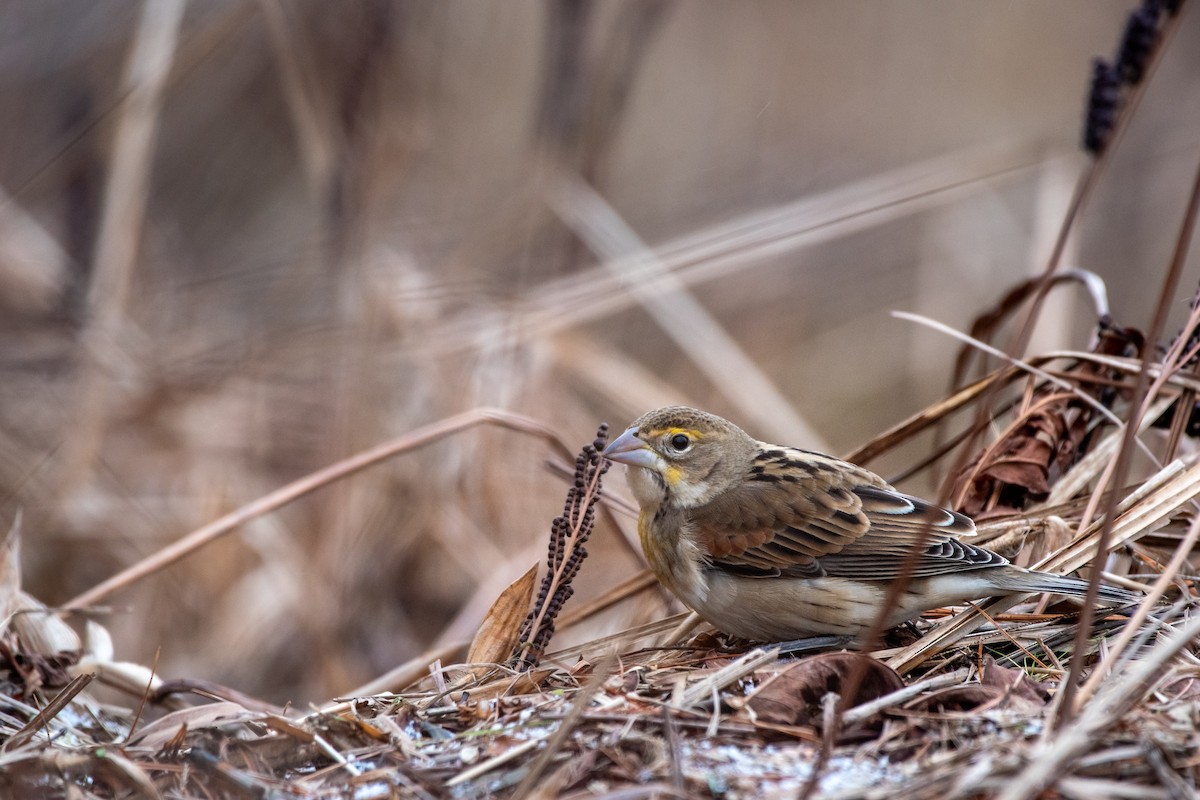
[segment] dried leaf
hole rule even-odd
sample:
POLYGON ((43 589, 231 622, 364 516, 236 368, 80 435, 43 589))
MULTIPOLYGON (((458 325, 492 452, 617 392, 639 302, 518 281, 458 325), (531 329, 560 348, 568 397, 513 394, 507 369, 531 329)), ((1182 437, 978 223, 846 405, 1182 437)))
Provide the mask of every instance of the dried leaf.
POLYGON ((802 659, 769 681, 747 701, 747 705, 759 718, 772 723, 787 725, 818 724, 821 719, 823 698, 831 692, 840 694, 849 675, 856 669, 863 669, 864 673, 850 706, 857 705, 903 688, 904 682, 894 670, 873 658, 860 653, 824 653, 802 659))
POLYGON ((1087 430, 1086 426, 1091 410, 1072 394, 1041 395, 1034 409, 1010 428, 1004 439, 981 452, 972 466, 961 474, 961 482, 955 489, 959 510, 977 519, 1011 514, 1047 497, 1051 486, 1075 459, 1087 430))
POLYGON ((989 656, 985 661, 981 673, 979 684, 966 684, 948 687, 915 699, 904 706, 904 710, 926 713, 960 713, 979 712, 993 708, 1004 708, 1024 714, 1037 715, 1041 713, 1049 699, 1048 693, 1022 670, 1000 666, 989 656))
MULTIPOLYGON (((978 520, 1011 515, 1047 498, 1056 481, 1088 450, 1089 442, 1101 433, 1103 425, 1089 431, 1096 410, 1076 393, 1063 392, 1058 386, 1042 385, 1035 391, 1023 416, 1014 421, 1000 440, 976 454, 970 466, 950 478, 956 509, 978 520)), ((1067 369, 1064 377, 1108 408, 1122 393, 1123 376, 1113 369, 1086 360, 1067 369)), ((1134 328, 1120 329, 1106 315, 1100 319, 1093 353, 1137 357, 1144 347, 1144 336, 1134 328)), ((996 308, 976 320, 971 332, 978 338, 986 338, 1023 302, 1038 284, 1035 280, 1016 287, 996 308)), ((955 385, 965 378, 972 355, 966 348, 959 355, 955 371, 955 385)))
POLYGON ((220 701, 206 705, 192 707, 169 713, 139 729, 127 744, 150 749, 159 749, 176 735, 181 727, 191 731, 243 722, 260 720, 264 715, 260 712, 253 712, 236 703, 224 701, 220 701))
POLYGON ((1023 670, 1001 666, 988 656, 983 665, 980 677, 981 684, 998 688, 1004 691, 1007 696, 1027 701, 1040 708, 1050 701, 1050 694, 1023 670))
POLYGON ((957 686, 952 686, 923 695, 909 702, 903 707, 905 711, 928 713, 962 713, 982 710, 1000 704, 1004 697, 1004 691, 998 687, 975 684, 965 684, 957 686))
POLYGON ((535 565, 506 588, 491 606, 469 648, 467 662, 473 664, 491 664, 504 662, 510 657, 530 608, 539 564, 535 565))

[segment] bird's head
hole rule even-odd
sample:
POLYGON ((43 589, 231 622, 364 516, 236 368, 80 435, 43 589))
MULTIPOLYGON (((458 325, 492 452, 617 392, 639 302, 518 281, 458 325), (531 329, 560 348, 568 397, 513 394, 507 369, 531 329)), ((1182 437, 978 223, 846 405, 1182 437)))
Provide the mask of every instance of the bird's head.
POLYGON ((639 418, 604 450, 603 455, 613 461, 628 465, 628 481, 635 497, 643 509, 666 505, 678 508, 688 508, 702 505, 739 480, 749 466, 756 448, 756 442, 741 429, 721 418, 689 407, 671 406, 648 412, 639 418))

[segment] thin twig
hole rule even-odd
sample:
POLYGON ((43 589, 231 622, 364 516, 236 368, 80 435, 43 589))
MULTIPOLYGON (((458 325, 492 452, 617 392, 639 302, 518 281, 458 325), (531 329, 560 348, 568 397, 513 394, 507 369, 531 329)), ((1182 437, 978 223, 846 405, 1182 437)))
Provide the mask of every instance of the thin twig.
POLYGON ((939 675, 914 683, 865 703, 852 707, 842 714, 843 725, 850 725, 867 720, 879 712, 905 702, 925 692, 964 683, 974 671, 974 667, 967 667, 939 675))
POLYGON ((96 673, 83 673, 74 678, 32 718, 21 728, 10 736, 4 743, 4 750, 8 752, 15 751, 34 737, 41 729, 46 728, 53 719, 66 708, 73 699, 96 678, 96 673))
MULTIPOLYGON (((1144 362, 1150 363, 1157 342, 1161 339, 1191 243, 1197 216, 1200 211, 1200 169, 1198 167, 1174 252, 1147 335, 1144 362)), ((1101 560, 1107 557, 1109 541, 1112 533, 1118 499, 1115 493, 1108 493, 1104 509, 1104 523, 1100 530, 1096 544, 1096 567, 1090 576, 1075 641, 1075 653, 1081 653, 1089 635, 1099 588, 1101 560)), ((1143 403, 1150 383, 1148 370, 1144 369, 1138 373, 1130 404, 1130 416, 1113 470, 1113 486, 1123 486, 1128 474, 1141 415, 1146 409, 1143 403)), ((1084 659, 1072 659, 1067 678, 1062 688, 1063 695, 1053 727, 1059 726, 1080 710, 1074 702, 1074 696, 1082 676, 1084 659)))
POLYGON ((677 706, 681 708, 690 708, 710 698, 714 689, 719 690, 731 684, 777 660, 780 650, 776 647, 767 649, 756 648, 707 676, 695 685, 685 690, 677 706))

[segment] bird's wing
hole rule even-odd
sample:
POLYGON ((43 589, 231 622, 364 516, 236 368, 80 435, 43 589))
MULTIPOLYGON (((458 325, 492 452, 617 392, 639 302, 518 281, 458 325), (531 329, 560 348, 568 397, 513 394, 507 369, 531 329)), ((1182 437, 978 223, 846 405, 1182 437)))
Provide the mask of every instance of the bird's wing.
POLYGON ((925 577, 976 568, 1001 566, 1008 563, 1007 559, 995 553, 960 540, 958 536, 974 534, 975 526, 970 518, 932 503, 885 488, 860 486, 852 491, 863 501, 862 509, 870 524, 866 533, 840 551, 821 558, 819 563, 826 574, 850 578, 887 580, 895 577, 911 551, 920 544, 923 548, 910 574, 914 577, 925 577))
POLYGON ((872 580, 894 578, 911 549, 921 543, 922 551, 911 575, 918 577, 1007 563, 1001 556, 959 541, 957 537, 975 531, 970 518, 896 491, 872 473, 834 458, 787 448, 763 448, 740 487, 726 492, 690 516, 694 532, 713 567, 749 576, 810 576, 825 575, 872 580))

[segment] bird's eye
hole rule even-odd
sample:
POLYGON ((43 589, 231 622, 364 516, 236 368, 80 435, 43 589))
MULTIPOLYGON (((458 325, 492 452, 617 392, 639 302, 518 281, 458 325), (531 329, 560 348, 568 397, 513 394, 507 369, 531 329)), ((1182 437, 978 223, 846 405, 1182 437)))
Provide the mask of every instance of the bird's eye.
POLYGON ((671 437, 670 444, 673 449, 679 452, 687 450, 691 443, 690 439, 686 434, 678 433, 671 437))

